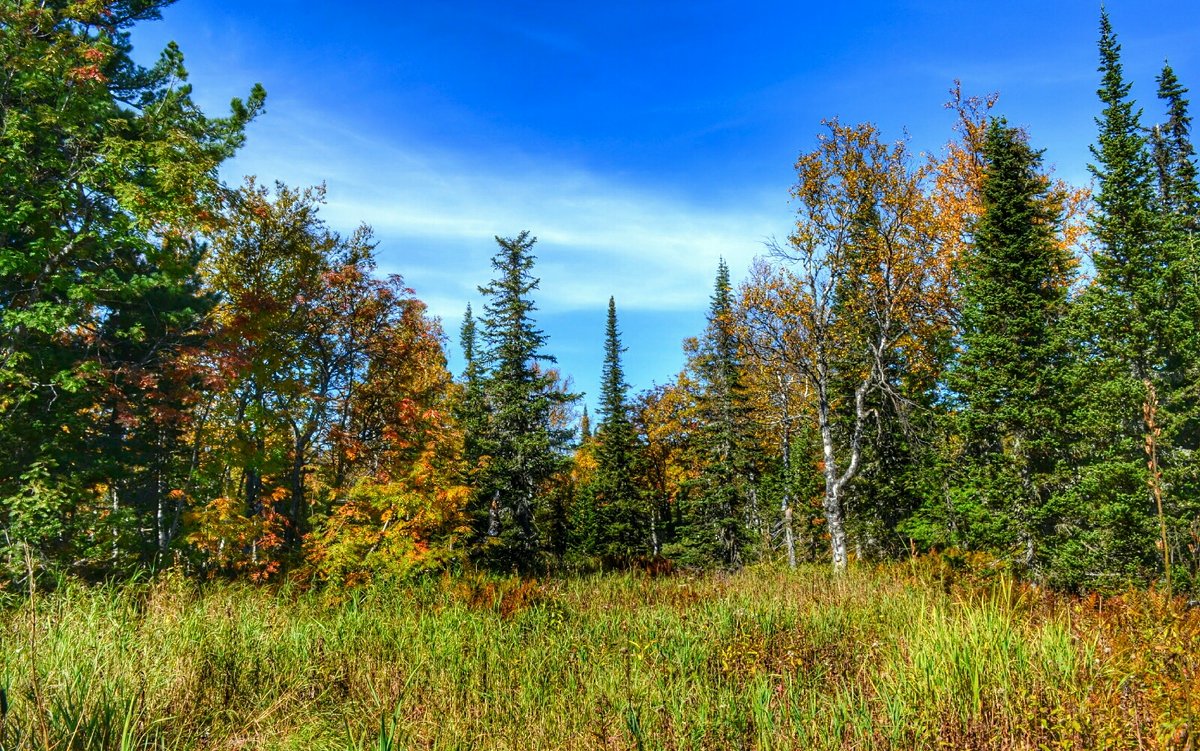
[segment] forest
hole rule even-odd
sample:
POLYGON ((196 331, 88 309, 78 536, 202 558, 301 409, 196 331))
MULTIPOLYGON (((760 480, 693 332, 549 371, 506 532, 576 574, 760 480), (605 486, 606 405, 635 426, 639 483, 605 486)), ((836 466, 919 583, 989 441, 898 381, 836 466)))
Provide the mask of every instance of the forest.
POLYGON ((1070 185, 1046 167, 1036 134, 1004 118, 998 95, 950 89, 944 149, 925 154, 873 124, 827 119, 801 141, 790 198, 795 225, 745 270, 716 265, 704 329, 682 342, 683 370, 638 393, 628 384, 617 289, 593 345, 602 387, 588 402, 558 365, 538 318, 537 229, 496 228, 491 278, 474 280, 484 302, 453 323, 438 320, 401 276, 380 274, 372 229, 336 230, 322 216, 328 190, 253 176, 226 185, 221 173, 266 111, 267 92, 255 83, 218 116, 201 111, 174 42, 150 66, 135 63, 130 31, 159 17, 171 0, 0 0, 0 751, 469 748, 1194 749, 1200 705, 1200 194, 1186 86, 1165 63, 1146 109, 1134 101, 1108 13, 1099 13, 1096 132, 1091 133, 1090 185, 1070 185), (464 367, 452 373, 447 354, 457 345, 464 367))
POLYGON ((688 365, 660 387, 630 394, 615 300, 594 348, 604 379, 593 416, 558 369, 537 321, 536 237, 528 231, 496 239, 493 278, 477 280, 486 304, 455 326, 466 364, 460 374, 447 370, 448 334, 401 277, 376 274, 376 242, 366 225, 345 235, 321 220, 324 187, 295 187, 251 177, 231 187, 217 177, 264 106, 266 92, 254 85, 219 118, 199 111, 174 44, 149 68, 132 62, 129 29, 160 14, 158 0, 4 4, 0 22, 2 149, 0 160, 0 580, 14 588, 39 573, 98 581, 172 570, 200 579, 285 580, 345 586, 475 570, 528 575, 630 569, 733 569, 760 561, 850 565, 937 553, 1075 593, 1151 585, 1186 592, 1200 588, 1200 200, 1186 88, 1164 64, 1150 113, 1133 101, 1108 15, 1101 16, 1097 85, 1103 109, 1092 138, 1091 186, 1071 186, 1047 173, 1035 137, 997 113, 997 96, 950 91, 955 126, 940 154, 920 154, 871 125, 828 120, 795 164, 794 231, 765 252, 736 286, 724 261, 715 271, 706 328, 683 343, 688 365))

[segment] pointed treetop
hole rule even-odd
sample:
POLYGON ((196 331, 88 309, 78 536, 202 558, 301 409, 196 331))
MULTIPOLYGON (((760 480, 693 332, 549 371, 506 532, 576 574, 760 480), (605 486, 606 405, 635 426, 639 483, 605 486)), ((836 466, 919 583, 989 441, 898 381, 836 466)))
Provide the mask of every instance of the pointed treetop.
POLYGON ((621 355, 626 349, 621 345, 614 298, 610 297, 607 315, 605 343, 605 353, 601 389, 601 409, 606 425, 615 420, 626 420, 626 406, 625 401, 628 385, 624 380, 621 355))
POLYGON ((712 300, 712 309, 714 312, 727 309, 731 302, 731 294, 732 290, 729 269, 727 263, 722 256, 719 261, 712 300))
POLYGON ((1159 86, 1157 96, 1167 105, 1167 122, 1154 127, 1151 138, 1155 163, 1158 173, 1160 197, 1166 209, 1183 215, 1194 216, 1200 203, 1200 188, 1197 184, 1197 171, 1195 163, 1195 152, 1191 139, 1191 119, 1189 111, 1188 89, 1181 85, 1169 63, 1165 62, 1162 71, 1156 80, 1159 86))
POLYGON ((478 385, 480 370, 477 350, 478 344, 478 337, 475 319, 473 315, 472 306, 468 302, 460 330, 460 346, 463 352, 465 364, 462 376, 469 386, 474 387, 478 385))

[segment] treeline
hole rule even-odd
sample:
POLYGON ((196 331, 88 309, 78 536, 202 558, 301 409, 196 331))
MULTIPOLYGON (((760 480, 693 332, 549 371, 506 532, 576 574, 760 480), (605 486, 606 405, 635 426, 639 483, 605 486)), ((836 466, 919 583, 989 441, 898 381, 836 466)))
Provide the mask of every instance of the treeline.
POLYGON ((439 324, 399 277, 378 278, 370 229, 340 236, 319 219, 324 189, 222 185, 216 175, 265 101, 257 86, 223 118, 206 117, 192 101, 180 52, 172 45, 150 69, 130 60, 129 26, 159 16, 162 0, 39 3, 5 0, 0 10, 0 471, 0 578, 18 582, 33 567, 98 579, 175 566, 198 576, 295 577, 344 584, 468 567, 524 572, 669 565, 734 567, 762 559, 847 563, 943 549, 1070 589, 1154 582, 1196 589, 1200 567, 1200 201, 1185 89, 1167 66, 1157 80, 1164 115, 1146 121, 1133 102, 1107 15, 1101 21, 1101 116, 1093 152, 1094 195, 1051 178, 1030 136, 991 113, 996 98, 952 97, 956 133, 939 156, 918 155, 867 125, 828 121, 815 149, 796 162, 796 231, 765 254, 736 288, 720 263, 704 333, 685 343, 687 367, 667 385, 630 395, 615 300, 596 357, 605 369, 594 420, 555 365, 536 320, 533 236, 500 237, 479 317, 468 307, 460 332, 465 369, 449 373, 439 324))

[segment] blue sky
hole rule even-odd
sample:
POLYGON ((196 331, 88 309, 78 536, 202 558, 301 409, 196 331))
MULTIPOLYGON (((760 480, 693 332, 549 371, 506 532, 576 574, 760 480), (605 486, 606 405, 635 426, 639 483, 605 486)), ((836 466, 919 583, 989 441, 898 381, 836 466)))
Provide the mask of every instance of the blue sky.
MULTIPOLYGON (((738 279, 769 237, 785 237, 792 221, 788 198, 796 155, 811 148, 823 117, 876 122, 889 138, 908 133, 918 150, 937 151, 950 135, 951 118, 942 106, 956 77, 968 94, 1000 93, 999 112, 1027 129, 1063 178, 1086 183, 1087 147, 1095 135, 1098 3, 1055 0, 996 2, 706 2, 508 3, 360 2, 342 4, 284 1, 179 0, 160 21, 136 27, 135 54, 146 61, 170 39, 182 46, 198 102, 213 115, 257 81, 268 89, 267 113, 250 126, 247 147, 222 170, 230 184, 246 173, 299 186, 326 182, 329 202, 322 214, 333 228, 348 232, 363 221, 375 228, 381 272, 401 274, 442 321, 453 343, 466 304, 483 307, 475 288, 489 279, 494 235, 511 236, 527 228, 538 237, 539 323, 550 337, 548 350, 596 404, 606 301, 615 295, 623 334, 627 377, 635 390, 668 381, 682 364, 681 338, 701 333, 718 259, 724 256, 738 279)), ((1192 0, 1118 0, 1107 5, 1123 48, 1123 62, 1148 120, 1158 115, 1153 79, 1166 57, 1200 103, 1200 4, 1192 0)), ((451 366, 457 373, 463 363, 452 345, 451 366)))

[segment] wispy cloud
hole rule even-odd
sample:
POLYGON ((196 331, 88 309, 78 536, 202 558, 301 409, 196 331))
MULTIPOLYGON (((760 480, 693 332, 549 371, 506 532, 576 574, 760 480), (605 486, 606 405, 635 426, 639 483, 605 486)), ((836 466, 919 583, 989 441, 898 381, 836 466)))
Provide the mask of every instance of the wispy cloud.
POLYGON ((492 276, 488 261, 496 246, 492 239, 529 229, 539 238, 537 274, 543 279, 538 305, 549 313, 599 308, 614 294, 626 310, 668 311, 704 308, 718 258, 725 257, 735 271, 746 267, 763 249, 764 238, 788 232, 786 196, 748 195, 742 205, 715 209, 670 192, 503 149, 487 154, 458 153, 445 148, 410 147, 367 136, 338 124, 296 111, 286 103, 276 103, 270 119, 251 134, 251 145, 232 167, 295 184, 327 183, 329 202, 323 214, 333 227, 346 230, 361 222, 372 225, 380 239, 381 269, 402 273, 438 315, 457 316, 478 285, 492 276))

